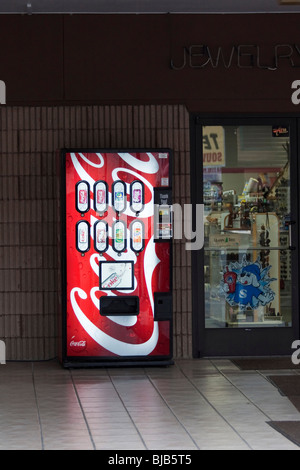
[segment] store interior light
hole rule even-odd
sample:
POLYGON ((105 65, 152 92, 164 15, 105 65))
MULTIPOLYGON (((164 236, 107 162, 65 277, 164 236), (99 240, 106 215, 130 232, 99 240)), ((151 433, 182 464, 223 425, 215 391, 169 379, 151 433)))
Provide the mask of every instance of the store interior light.
POLYGON ((242 229, 236 230, 232 229, 230 230, 226 230, 226 234, 227 233, 242 234, 251 235, 251 230, 240 230, 242 229))

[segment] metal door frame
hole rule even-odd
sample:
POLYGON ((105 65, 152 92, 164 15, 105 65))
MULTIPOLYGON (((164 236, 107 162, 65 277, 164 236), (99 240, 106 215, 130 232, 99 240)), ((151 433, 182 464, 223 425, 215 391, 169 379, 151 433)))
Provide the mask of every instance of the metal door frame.
MULTIPOLYGON (((204 249, 198 250, 192 258, 192 317, 193 339, 193 357, 232 356, 275 356, 292 354, 291 346, 293 341, 299 339, 299 268, 300 263, 299 250, 299 199, 291 197, 291 219, 294 223, 292 233, 292 246, 294 250, 292 269, 292 327, 220 328, 205 329, 205 323, 204 274, 203 270, 204 258, 204 249)), ((226 116, 212 116, 197 114, 192 114, 190 123, 191 135, 191 199, 193 206, 203 203, 203 179, 198 177, 203 174, 202 141, 202 126, 207 125, 284 125, 290 128, 290 179, 291 195, 297 191, 299 178, 298 152, 300 147, 300 123, 295 117, 284 115, 252 115, 248 117, 244 115, 226 116)))

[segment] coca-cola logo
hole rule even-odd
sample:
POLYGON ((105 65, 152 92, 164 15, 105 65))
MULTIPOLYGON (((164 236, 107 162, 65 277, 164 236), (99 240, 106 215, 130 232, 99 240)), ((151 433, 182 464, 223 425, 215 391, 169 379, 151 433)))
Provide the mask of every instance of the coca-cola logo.
POLYGON ((75 336, 74 335, 71 339, 71 340, 69 345, 71 349, 75 352, 79 352, 85 350, 87 345, 87 341, 84 339, 79 340, 75 338, 75 336))

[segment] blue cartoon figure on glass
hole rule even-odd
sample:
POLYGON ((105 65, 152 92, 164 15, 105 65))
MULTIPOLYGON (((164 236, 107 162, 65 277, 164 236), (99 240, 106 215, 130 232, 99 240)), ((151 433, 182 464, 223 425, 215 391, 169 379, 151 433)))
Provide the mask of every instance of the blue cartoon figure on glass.
POLYGON ((238 306, 242 310, 246 310, 247 308, 254 309, 260 305, 264 306, 274 300, 275 294, 269 285, 274 279, 269 277, 270 265, 262 269, 259 259, 254 262, 247 262, 244 256, 242 263, 234 262, 226 266, 223 271, 223 277, 221 283, 221 289, 225 294, 226 301, 232 306, 238 306))

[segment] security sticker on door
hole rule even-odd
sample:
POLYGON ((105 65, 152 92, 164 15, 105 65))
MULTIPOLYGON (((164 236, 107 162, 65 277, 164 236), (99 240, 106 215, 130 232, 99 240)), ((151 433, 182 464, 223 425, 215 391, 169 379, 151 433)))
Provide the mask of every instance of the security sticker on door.
POLYGON ((248 308, 255 309, 260 305, 264 306, 274 300, 275 296, 274 291, 270 288, 269 284, 277 279, 270 278, 269 275, 270 265, 263 269, 258 259, 254 262, 247 262, 244 257, 242 263, 233 262, 226 266, 223 271, 223 275, 221 283, 221 289, 225 295, 226 301, 232 306, 239 306, 240 310, 245 310, 248 308))

